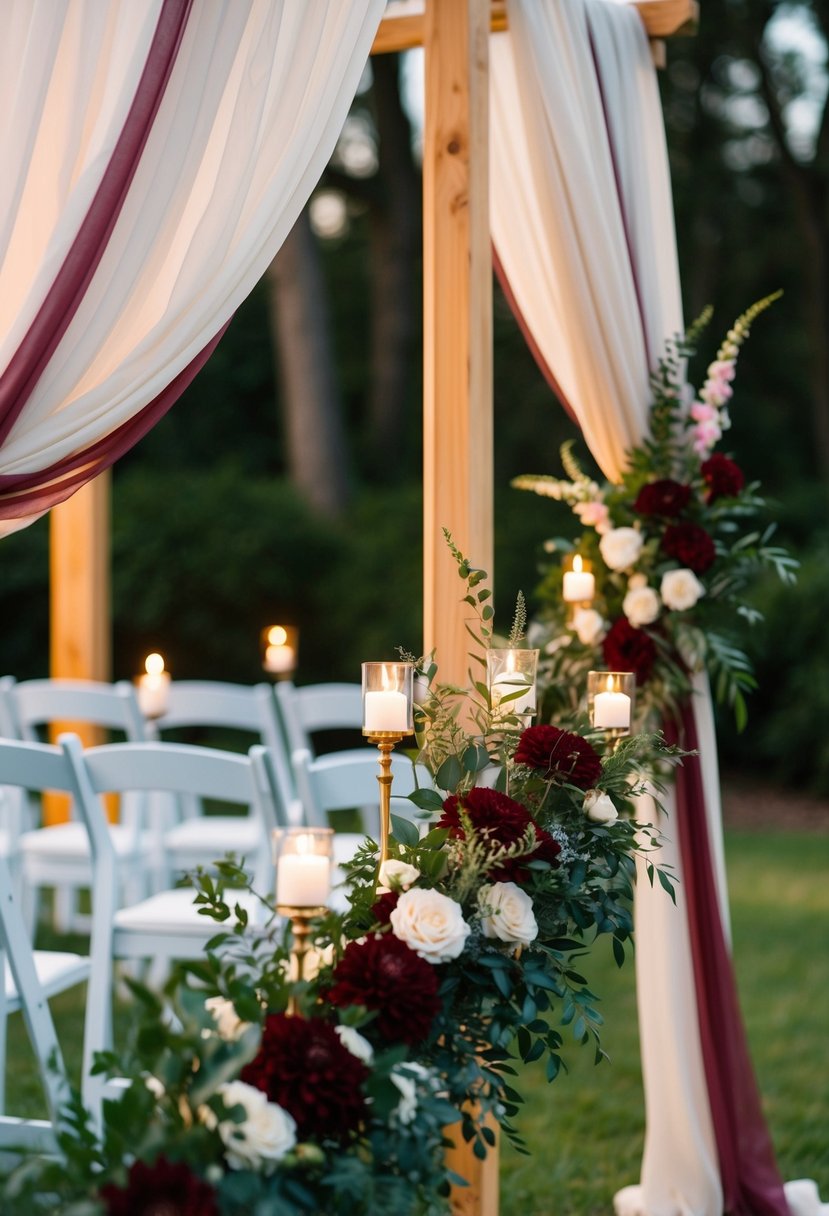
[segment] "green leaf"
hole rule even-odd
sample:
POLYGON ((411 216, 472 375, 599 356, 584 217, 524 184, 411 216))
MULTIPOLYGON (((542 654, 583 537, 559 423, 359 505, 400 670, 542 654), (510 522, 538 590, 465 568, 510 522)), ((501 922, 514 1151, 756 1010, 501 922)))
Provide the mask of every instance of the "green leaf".
POLYGON ((435 776, 435 783, 441 789, 455 791, 462 778, 461 764, 456 756, 450 754, 440 766, 435 776))
POLYGON ((443 806, 443 800, 440 795, 436 790, 428 788, 419 788, 408 795, 409 800, 419 809, 429 811, 441 810, 443 806))
POLYGON ((391 821, 392 833, 394 837, 399 843, 412 847, 416 847, 419 842, 420 836, 418 827, 410 820, 398 815, 391 814, 391 821))

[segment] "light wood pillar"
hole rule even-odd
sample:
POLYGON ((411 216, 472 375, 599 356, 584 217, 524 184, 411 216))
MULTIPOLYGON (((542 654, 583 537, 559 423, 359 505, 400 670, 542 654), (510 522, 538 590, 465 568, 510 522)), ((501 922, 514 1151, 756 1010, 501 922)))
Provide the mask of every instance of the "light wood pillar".
POLYGON ((427 0, 424 28, 425 72, 425 118, 423 174, 424 252, 424 650, 436 647, 440 681, 467 684, 467 641, 463 620, 471 613, 459 602, 465 589, 443 539, 442 528, 449 528, 458 547, 479 567, 493 571, 492 280, 489 216, 488 116, 489 0, 427 0))
MULTIPOLYGON (((80 489, 67 501, 52 509, 50 516, 50 674, 53 678, 111 680, 110 549, 110 474, 108 470, 80 489)), ((53 739, 62 730, 71 729, 80 735, 86 746, 104 742, 101 730, 83 724, 61 723, 52 729, 53 739)), ((50 794, 43 805, 47 822, 55 822, 66 818, 67 801, 50 794)))

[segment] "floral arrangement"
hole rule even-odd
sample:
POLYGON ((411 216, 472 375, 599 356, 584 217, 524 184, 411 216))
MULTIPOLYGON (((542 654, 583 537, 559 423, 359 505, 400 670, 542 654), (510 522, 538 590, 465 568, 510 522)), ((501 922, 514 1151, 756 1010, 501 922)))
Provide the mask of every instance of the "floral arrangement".
MULTIPOLYGON (((514 1121, 522 1100, 514 1085, 514 1061, 544 1061, 550 1081, 561 1071, 565 1038, 593 1046, 597 1064, 602 1058, 597 1000, 582 972, 592 939, 606 934, 621 965, 630 937, 634 855, 656 844, 652 831, 630 820, 631 804, 652 775, 642 758, 679 759, 658 737, 635 736, 606 749, 601 735, 572 723, 523 726, 507 704, 493 709, 487 684, 471 675, 469 691, 438 684, 432 659, 423 661, 415 759, 429 767, 434 783, 413 793, 412 819, 394 817, 389 858, 378 868, 378 845, 368 838, 347 868, 348 912, 327 914, 315 923, 315 962, 298 978, 288 927, 265 897, 266 922, 254 929, 233 897, 247 877, 231 858, 194 877, 197 904, 220 925, 203 961, 186 963, 160 996, 131 984, 145 1015, 134 1029, 126 1054, 99 1057, 98 1070, 128 1080, 122 1096, 106 1104, 100 1133, 77 1097, 65 1113, 61 1162, 25 1162, 4 1184, 2 1210, 8 1215, 58 1210, 66 1216, 145 1216, 162 1210, 172 1216, 440 1215, 449 1211, 450 1189, 464 1184, 446 1163, 447 1132, 468 1143, 479 1158, 495 1143, 496 1127, 520 1145, 514 1121)), ((483 663, 493 629, 486 577, 453 548, 475 617, 471 663, 483 663)), ((649 862, 647 872, 672 894, 671 876, 649 862)))
POLYGON ((759 529, 753 521, 766 508, 756 483, 749 483, 733 457, 716 449, 730 426, 729 410, 738 355, 754 321, 781 293, 775 293, 753 304, 729 329, 696 397, 685 381, 687 362, 711 313, 708 308, 684 337, 670 341, 651 378, 652 400, 649 438, 627 453, 626 470, 619 484, 599 484, 583 472, 567 443, 560 452, 567 477, 521 476, 512 485, 568 503, 585 531, 574 541, 548 541, 547 551, 556 555, 555 563, 547 562, 540 590, 541 607, 536 640, 544 649, 543 674, 549 692, 545 708, 558 713, 572 690, 581 688, 590 667, 636 672, 640 723, 660 721, 689 693, 694 672, 707 668, 718 700, 732 706, 740 730, 747 720, 745 694, 755 686, 750 662, 731 634, 737 622, 753 623, 760 615, 745 599, 745 591, 761 569, 771 569, 785 582, 793 582, 796 562, 771 541, 775 526, 759 529), (591 566, 597 584, 594 600, 569 613, 562 599, 561 553, 574 550, 591 566))

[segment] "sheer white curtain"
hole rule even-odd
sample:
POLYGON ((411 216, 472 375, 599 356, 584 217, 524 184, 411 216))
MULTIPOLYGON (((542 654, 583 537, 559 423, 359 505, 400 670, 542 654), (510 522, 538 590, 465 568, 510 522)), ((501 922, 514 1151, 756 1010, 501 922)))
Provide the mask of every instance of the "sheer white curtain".
POLYGON ((3 124, 0 140, 0 388, 9 382, 7 424, 0 432, 0 533, 21 526, 102 468, 144 432, 171 400, 263 272, 290 230, 329 158, 365 65, 384 6, 383 0, 93 0, 9 0, 0 7, 0 101, 14 120, 3 124), (146 125, 130 173, 91 275, 75 291, 71 320, 44 354, 15 379, 26 343, 42 317, 59 274, 83 276, 85 225, 105 182, 118 172, 124 130, 139 119, 146 125), (156 56, 169 56, 148 117, 135 113, 156 56))
MULTIPOLYGON (((610 480, 622 471, 627 447, 644 437, 649 403, 648 373, 668 338, 683 329, 670 184, 659 95, 648 43, 636 10, 604 0, 508 0, 509 32, 492 39, 492 112, 491 226, 496 263, 541 366, 583 431, 592 454, 610 480)), ((666 837, 662 857, 678 874, 677 909, 658 886, 653 890, 642 873, 636 892, 637 980, 647 1127, 640 1183, 616 1195, 617 1211, 642 1216, 722 1216, 724 1195, 700 1030, 686 897, 690 875, 684 875, 673 799, 659 825, 666 837)), ((727 913, 716 748, 708 688, 698 680, 694 702, 715 894, 727 933, 727 913)), ((657 818, 652 804, 639 807, 639 818, 657 818)))

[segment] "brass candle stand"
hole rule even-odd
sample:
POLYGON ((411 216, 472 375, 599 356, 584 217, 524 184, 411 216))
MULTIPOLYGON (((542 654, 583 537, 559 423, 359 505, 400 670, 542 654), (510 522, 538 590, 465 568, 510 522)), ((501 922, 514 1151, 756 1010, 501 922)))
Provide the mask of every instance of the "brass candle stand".
MULTIPOLYGON (((300 906, 277 904, 277 913, 290 920, 292 936, 291 959, 291 978, 296 985, 304 980, 305 959, 312 947, 311 934, 311 925, 314 920, 324 915, 328 909, 324 906, 300 906)), ((292 995, 289 1000, 286 1012, 292 1016, 300 1016, 299 1003, 296 996, 292 995)))
POLYGON ((379 762, 381 771, 377 775, 380 797, 380 866, 389 858, 390 819, 390 802, 393 777, 391 770, 392 754, 395 746, 404 738, 404 734, 394 731, 377 731, 364 729, 363 734, 371 743, 377 746, 380 754, 379 762))

